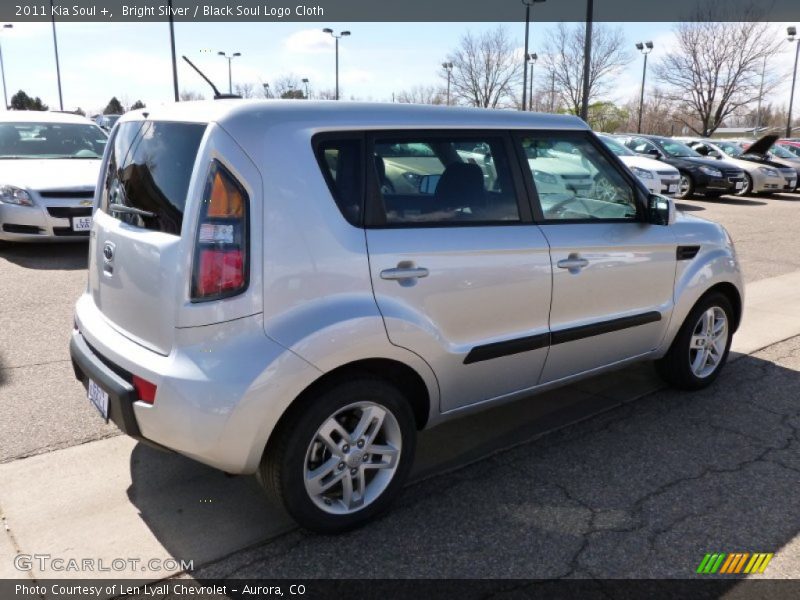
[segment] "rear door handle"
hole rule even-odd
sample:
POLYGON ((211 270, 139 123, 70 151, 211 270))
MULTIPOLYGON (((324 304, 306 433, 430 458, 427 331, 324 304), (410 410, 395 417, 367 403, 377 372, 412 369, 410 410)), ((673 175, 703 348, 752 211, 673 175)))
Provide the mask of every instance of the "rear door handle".
POLYGON ((396 280, 400 281, 427 277, 429 274, 429 270, 421 267, 396 267, 398 268, 387 269, 380 272, 381 279, 388 280, 396 280))
POLYGON ((570 273, 578 273, 582 269, 589 265, 589 260, 582 258, 577 254, 570 254, 568 258, 558 261, 557 266, 563 269, 568 269, 570 273))

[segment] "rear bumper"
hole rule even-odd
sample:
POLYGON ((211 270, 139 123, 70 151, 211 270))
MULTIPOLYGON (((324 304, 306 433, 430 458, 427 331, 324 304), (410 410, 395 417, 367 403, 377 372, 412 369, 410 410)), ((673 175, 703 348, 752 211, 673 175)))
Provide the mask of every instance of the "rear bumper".
POLYGON ((89 379, 94 381, 105 391, 109 393, 109 420, 115 423, 122 432, 137 439, 143 439, 134 413, 133 404, 137 399, 136 391, 123 373, 117 372, 104 362, 102 358, 92 350, 80 333, 74 330, 70 342, 70 353, 75 376, 87 388, 89 379))

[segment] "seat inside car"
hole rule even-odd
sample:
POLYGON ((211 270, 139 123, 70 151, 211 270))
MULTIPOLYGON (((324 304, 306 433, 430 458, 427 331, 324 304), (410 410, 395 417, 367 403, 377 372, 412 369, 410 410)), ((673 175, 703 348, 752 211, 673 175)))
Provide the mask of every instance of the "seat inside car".
POLYGON ((469 208, 473 211, 483 209, 486 203, 483 172, 478 164, 459 162, 454 162, 446 167, 436 188, 434 200, 437 209, 442 210, 461 208, 469 208))

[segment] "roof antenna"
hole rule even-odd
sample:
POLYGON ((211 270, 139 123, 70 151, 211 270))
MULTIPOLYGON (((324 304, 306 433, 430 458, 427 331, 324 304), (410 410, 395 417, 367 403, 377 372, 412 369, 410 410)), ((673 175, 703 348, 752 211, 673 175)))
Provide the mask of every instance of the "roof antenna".
POLYGON ((219 91, 212 81, 195 65, 184 55, 181 57, 205 80, 210 86, 214 92, 214 99, 239 99, 242 97, 240 95, 232 94, 223 94, 219 92, 219 91))

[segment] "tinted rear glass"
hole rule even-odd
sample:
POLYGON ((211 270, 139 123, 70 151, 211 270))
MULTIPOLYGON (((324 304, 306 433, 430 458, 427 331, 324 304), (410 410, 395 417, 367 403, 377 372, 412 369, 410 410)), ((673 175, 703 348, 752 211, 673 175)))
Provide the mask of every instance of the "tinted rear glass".
POLYGON ((201 139, 206 128, 206 124, 141 121, 123 123, 117 129, 112 139, 105 177, 101 205, 102 210, 129 224, 151 230, 180 235, 183 214, 193 167, 201 139))

